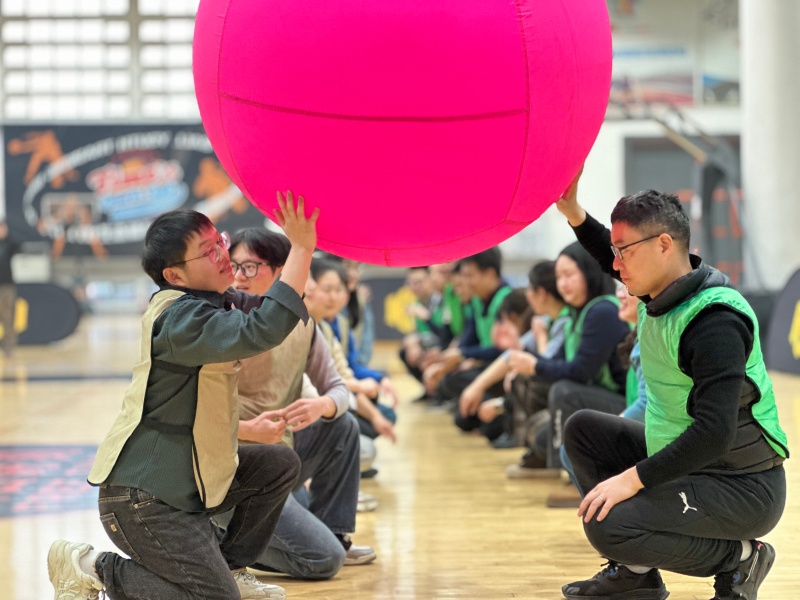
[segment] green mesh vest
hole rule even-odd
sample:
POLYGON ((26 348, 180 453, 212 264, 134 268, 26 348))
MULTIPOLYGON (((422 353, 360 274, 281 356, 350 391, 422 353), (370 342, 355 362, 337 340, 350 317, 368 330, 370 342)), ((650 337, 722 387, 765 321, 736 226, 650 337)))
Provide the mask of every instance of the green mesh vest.
POLYGON ((464 309, 460 298, 455 292, 453 285, 448 283, 445 287, 443 292, 442 313, 442 323, 448 323, 452 336, 458 336, 463 332, 464 326, 464 309))
POLYGON ((491 333, 492 327, 497 318, 500 306, 505 298, 513 290, 507 286, 503 286, 497 290, 494 296, 490 302, 485 315, 484 312, 484 304, 482 300, 475 296, 472 297, 471 302, 473 317, 475 321, 477 335, 479 340, 480 346, 485 348, 492 347, 493 343, 491 333))
MULTIPOLYGON (((586 315, 593 306, 602 301, 609 301, 619 307, 619 301, 615 296, 609 295, 602 295, 593 299, 586 304, 576 319, 574 317, 565 324, 565 342, 564 347, 565 357, 567 361, 573 361, 581 344, 583 328, 586 315)), ((619 391, 619 386, 613 378, 607 361, 592 380, 587 383, 591 385, 598 385, 604 388, 615 392, 619 391)))
POLYGON ((679 347, 683 332, 693 319, 705 308, 714 304, 725 304, 751 320, 754 332, 754 343, 746 364, 746 377, 759 389, 760 399, 752 405, 752 413, 768 443, 782 457, 787 457, 787 438, 780 426, 771 382, 767 374, 760 346, 758 324, 753 310, 739 292, 727 287, 713 287, 705 290, 659 317, 648 317, 644 303, 639 305, 639 336, 643 374, 647 384, 646 437, 648 455, 652 455, 671 443, 693 423, 693 418, 687 413, 687 403, 694 381, 679 369, 679 347))
MULTIPOLYGON (((447 325, 453 337, 460 335, 463 331, 464 325, 464 311, 460 299, 455 293, 453 285, 449 283, 445 286, 442 295, 442 300, 432 313, 429 321, 438 327, 447 325)), ((418 318, 415 318, 416 330, 421 333, 430 332, 431 329, 428 323, 418 318)))

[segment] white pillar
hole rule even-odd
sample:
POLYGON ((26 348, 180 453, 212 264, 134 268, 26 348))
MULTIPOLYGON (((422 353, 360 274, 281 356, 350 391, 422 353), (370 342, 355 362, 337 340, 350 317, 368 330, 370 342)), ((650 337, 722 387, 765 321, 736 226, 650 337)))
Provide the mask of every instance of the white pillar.
POLYGON ((800 2, 796 0, 740 0, 740 33, 742 52, 741 73, 742 95, 742 169, 745 205, 744 221, 745 263, 744 285, 748 289, 780 290, 794 271, 800 267, 800 34, 800 2))

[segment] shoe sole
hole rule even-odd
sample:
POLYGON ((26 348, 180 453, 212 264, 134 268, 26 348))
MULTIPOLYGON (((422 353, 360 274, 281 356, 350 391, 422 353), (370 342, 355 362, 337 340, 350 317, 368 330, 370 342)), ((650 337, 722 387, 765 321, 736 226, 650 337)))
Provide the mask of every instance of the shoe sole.
POLYGON ((569 594, 563 593, 564 597, 568 600, 666 600, 671 593, 662 584, 662 587, 656 590, 652 589, 648 590, 633 590, 619 594, 607 595, 593 595, 593 596, 569 594))
MULTIPOLYGON (((48 553, 47 560, 48 574, 49 580, 57 590, 58 585, 56 581, 57 574, 66 569, 65 548, 70 544, 63 540, 57 540, 52 544, 48 553)), ((54 597, 58 600, 58 591, 54 597)))
POLYGON ((274 592, 270 592, 268 596, 259 595, 255 595, 241 596, 241 600, 286 600, 286 596, 285 591, 282 593, 274 592))
POLYGON ((373 553, 372 555, 368 555, 357 558, 352 559, 348 558, 345 559, 344 566, 359 566, 369 564, 375 561, 377 557, 377 555, 373 553))

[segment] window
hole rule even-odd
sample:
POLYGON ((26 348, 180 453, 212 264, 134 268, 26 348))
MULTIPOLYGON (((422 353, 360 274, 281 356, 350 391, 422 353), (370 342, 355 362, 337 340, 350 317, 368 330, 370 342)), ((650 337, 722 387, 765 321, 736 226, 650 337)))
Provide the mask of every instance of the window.
POLYGON ((9 119, 97 119, 110 117, 122 119, 151 118, 197 119, 199 114, 194 94, 191 66, 194 17, 200 0, 137 0, 138 14, 132 14, 131 0, 0 0, 0 65, 2 93, 0 116, 9 119))

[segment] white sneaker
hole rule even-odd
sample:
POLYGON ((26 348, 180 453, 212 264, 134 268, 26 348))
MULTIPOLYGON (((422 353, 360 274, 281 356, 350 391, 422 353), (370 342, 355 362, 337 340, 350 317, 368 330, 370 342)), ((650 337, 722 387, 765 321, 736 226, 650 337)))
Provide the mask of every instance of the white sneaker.
POLYGON ((83 571, 79 565, 80 558, 94 549, 91 545, 83 543, 72 543, 62 540, 56 540, 51 546, 47 557, 49 578, 55 590, 55 600, 98 600, 100 591, 104 589, 102 582, 96 577, 83 571))
POLYGON ((232 572, 237 585, 242 600, 255 600, 259 599, 280 600, 285 600, 286 596, 285 589, 279 586, 265 583, 258 580, 255 576, 244 569, 240 569, 232 572))
POLYGON ((379 501, 374 495, 359 491, 358 495, 357 508, 357 512, 371 512, 377 509, 379 505, 379 501))

